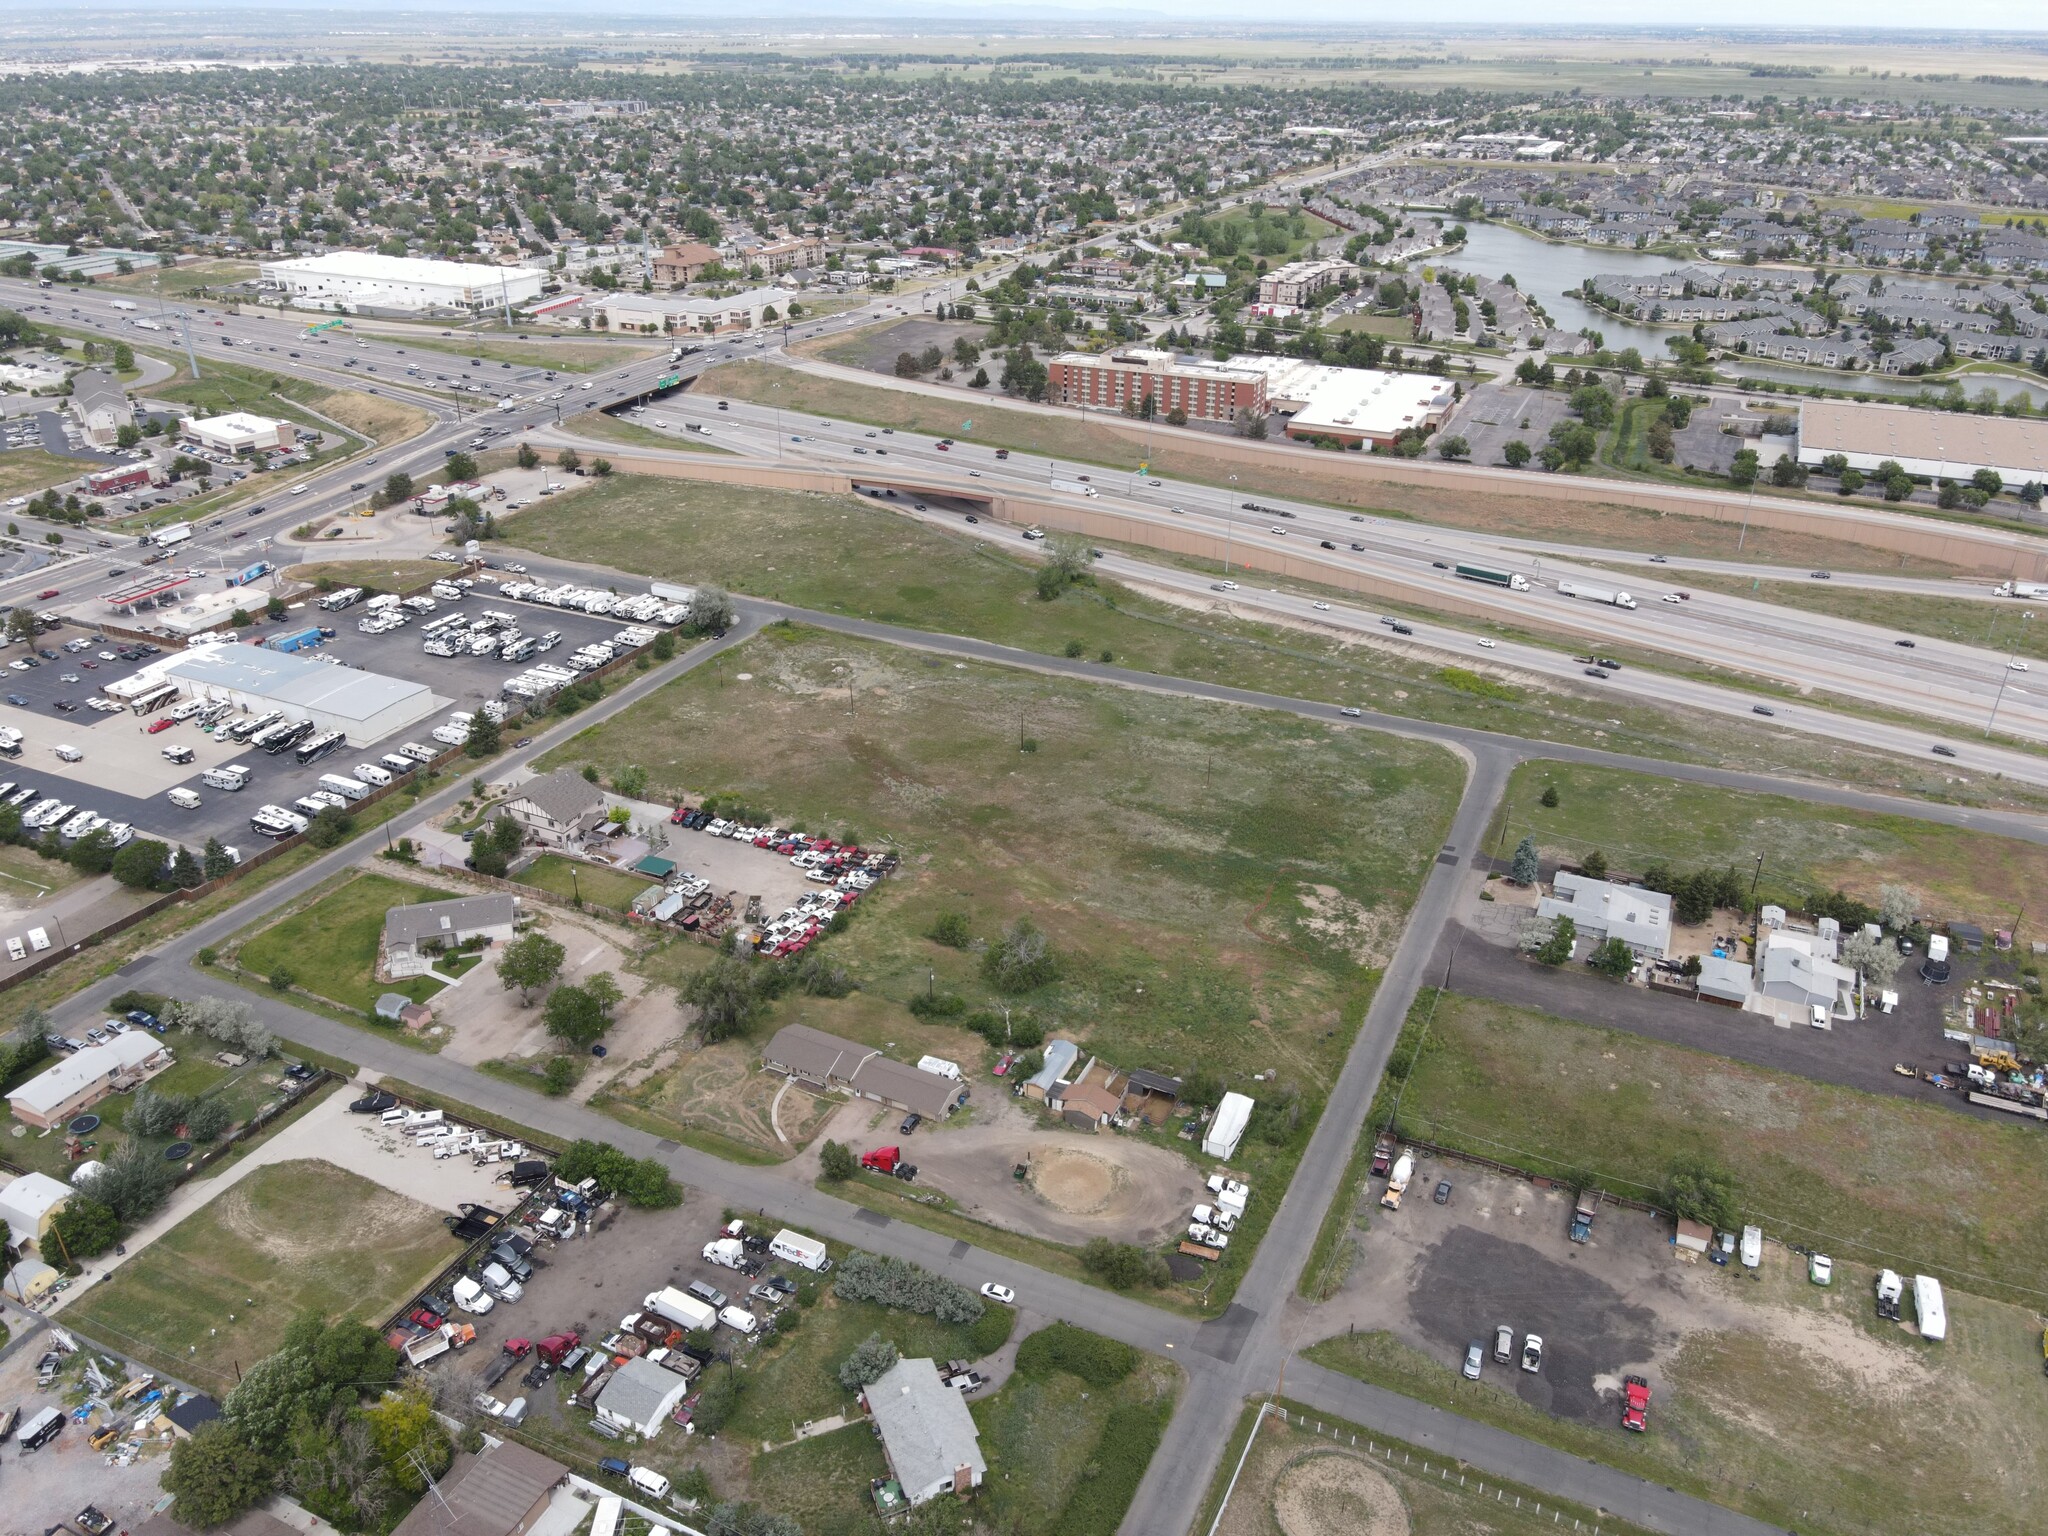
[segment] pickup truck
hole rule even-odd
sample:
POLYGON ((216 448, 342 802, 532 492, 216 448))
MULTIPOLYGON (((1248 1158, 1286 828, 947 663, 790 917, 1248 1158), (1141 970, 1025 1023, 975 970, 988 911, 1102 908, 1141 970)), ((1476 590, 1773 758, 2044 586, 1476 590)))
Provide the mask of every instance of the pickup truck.
POLYGON ((1376 1138, 1372 1157, 1371 1170, 1372 1177, 1385 1177, 1389 1173, 1396 1148, 1396 1139, 1390 1134, 1383 1133, 1376 1138))
POLYGON ((1588 1242, 1597 1210, 1602 1198, 1598 1190, 1585 1190, 1578 1195, 1570 1227, 1569 1235, 1572 1242, 1582 1244, 1588 1242))

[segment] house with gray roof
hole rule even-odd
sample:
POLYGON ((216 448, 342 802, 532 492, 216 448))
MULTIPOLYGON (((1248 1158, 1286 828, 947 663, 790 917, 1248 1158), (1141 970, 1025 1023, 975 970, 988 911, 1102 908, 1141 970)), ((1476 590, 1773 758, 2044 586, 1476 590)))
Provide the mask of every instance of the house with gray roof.
POLYGON ((1044 1101, 1062 1080, 1078 1058, 1078 1047, 1075 1042, 1065 1039, 1052 1039, 1045 1043, 1042 1054, 1043 1063, 1039 1071, 1019 1086, 1024 1097, 1044 1101))
POLYGON ((391 908, 387 912, 383 937, 385 973, 393 979, 424 975, 431 969, 433 955, 479 938, 492 942, 508 941, 514 936, 519 899, 508 894, 494 893, 391 908))
POLYGON ((1562 871, 1553 880, 1553 895, 1539 898, 1538 917, 1552 919, 1570 916, 1580 934, 1590 936, 1596 944, 1619 938, 1640 958, 1659 959, 1666 957, 1670 942, 1672 896, 1562 871))
POLYGON ((932 1359, 903 1359, 865 1389, 861 1399, 880 1435, 888 1465, 907 1502, 915 1508, 946 1492, 961 1494, 981 1485, 988 1469, 978 1443, 978 1429, 959 1389, 942 1381, 932 1359))
POLYGON ((578 773, 565 769, 534 779, 518 787, 504 809, 523 830, 529 840, 558 848, 572 847, 605 821, 608 806, 601 791, 578 773))
POLYGON ((595 1405, 598 1420, 647 1439, 655 1436, 690 1386, 683 1376, 639 1356, 621 1366, 599 1393, 595 1405))
POLYGON ((855 1072, 875 1051, 804 1024, 789 1024, 778 1030, 763 1050, 764 1066, 819 1090, 851 1090, 855 1072))
POLYGON ((69 407, 83 434, 96 448, 111 449, 117 445, 121 428, 135 425, 135 413, 124 388, 112 374, 100 369, 83 369, 73 375, 69 407))
POLYGON ((554 1490, 568 1478, 568 1467, 517 1442, 498 1441, 474 1456, 460 1453, 448 1473, 437 1482, 435 1496, 423 1498, 394 1530, 393 1536, 524 1536, 549 1509, 554 1490))
POLYGON ((1696 981, 1698 996, 1703 1000, 1737 1008, 1744 1008, 1749 1001, 1753 983, 1753 975, 1750 965, 1731 957, 1709 955, 1701 957, 1701 969, 1696 981))

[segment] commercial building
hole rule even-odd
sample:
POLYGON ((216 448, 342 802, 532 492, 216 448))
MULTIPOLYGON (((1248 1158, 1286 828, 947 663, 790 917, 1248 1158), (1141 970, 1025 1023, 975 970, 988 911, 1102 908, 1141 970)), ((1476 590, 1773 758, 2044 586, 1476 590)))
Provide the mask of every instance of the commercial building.
POLYGON ((614 1427, 651 1440, 690 1388, 684 1377, 640 1356, 627 1360, 603 1387, 595 1402, 597 1419, 614 1427))
POLYGON ((12 1242, 17 1245, 33 1243, 39 1247, 51 1221, 76 1192, 71 1185, 41 1172, 28 1172, 14 1179, 0 1190, 0 1220, 4 1220, 12 1242))
POLYGON ((84 369, 72 376, 72 392, 67 405, 84 435, 95 447, 106 449, 117 446, 121 428, 134 426, 135 414, 124 388, 113 375, 101 369, 84 369))
POLYGON ((575 845, 606 818, 607 807, 602 792, 573 770, 559 770, 521 785, 506 806, 506 813, 522 828, 528 840, 559 848, 575 845))
POLYGON ((172 1053, 150 1032, 137 1029, 113 1037, 104 1044, 86 1047, 69 1055, 12 1090, 7 1097, 13 1115, 27 1125, 45 1129, 61 1125, 112 1092, 136 1086, 172 1064, 172 1053))
POLYGON ((434 956, 442 951, 481 938, 491 942, 507 942, 514 936, 519 900, 510 894, 494 893, 391 908, 387 911, 383 937, 385 974, 394 979, 423 975, 431 969, 434 956))
POLYGON ((1867 474, 1886 461, 1895 461, 1910 475, 1968 478, 1979 468, 1993 469, 2009 484, 2048 483, 2048 422, 1925 410, 1905 406, 1810 400, 1801 404, 1797 458, 1800 464, 1818 468, 1830 455, 1841 454, 1849 466, 1867 474))
POLYGON ((241 412, 234 412, 211 418, 186 418, 180 422, 180 434, 188 442, 201 448, 236 456, 258 453, 292 451, 297 445, 295 424, 241 412))
POLYGON ((1638 958, 1661 959, 1668 954, 1671 936, 1672 896, 1635 886, 1623 885, 1562 871, 1553 880, 1554 895, 1539 897, 1538 916, 1547 919, 1570 917, 1580 935, 1590 936, 1596 944, 1620 938, 1638 958))
POLYGON ((1356 276, 1360 269, 1352 262, 1335 259, 1312 259, 1290 262, 1273 270, 1260 279, 1258 297, 1261 303, 1302 307, 1328 289, 1356 276))
POLYGON ((1265 380, 1269 408, 1288 418, 1285 431, 1292 438, 1324 437, 1363 447, 1389 447, 1406 431, 1432 432, 1444 423, 1457 401, 1453 382, 1430 375, 1337 367, 1293 358, 1243 355, 1231 358, 1229 367, 1259 371, 1265 380))
POLYGON ((785 318, 795 294, 779 287, 762 287, 721 298, 635 294, 609 296, 593 303, 597 315, 611 331, 627 333, 696 335, 750 331, 785 318))
POLYGON ((365 746, 401 731, 433 713, 443 704, 425 685, 255 647, 223 644, 188 650, 155 665, 164 680, 178 684, 189 697, 229 701, 250 712, 281 711, 288 720, 310 720, 319 731, 341 731, 351 746, 365 746))
POLYGON ((344 251, 322 255, 261 263, 258 282, 296 306, 309 308, 378 310, 411 313, 435 310, 477 311, 529 302, 540 295, 546 274, 541 269, 390 256, 372 252, 344 251))
POLYGON ((988 1467, 978 1444, 978 1429, 959 1389, 941 1380, 932 1359, 902 1359, 863 1390, 861 1399, 882 1440, 886 1460, 906 1502, 914 1509, 945 1493, 963 1494, 982 1484, 988 1467))
POLYGON ((554 1491, 568 1478, 568 1467, 513 1441, 498 1441, 475 1455, 459 1453, 447 1474, 436 1482, 434 1495, 421 1499, 394 1531, 393 1536, 524 1536, 550 1507, 554 1491))
POLYGON ((716 249, 701 242, 686 242, 665 248, 653 261, 653 281, 658 286, 674 288, 696 281, 709 268, 720 263, 721 259, 716 249))
POLYGON ((1048 362, 1047 398, 1051 403, 1118 411, 1151 397, 1156 412, 1161 418, 1178 409, 1190 420, 1233 422, 1263 418, 1267 411, 1266 378, 1260 369, 1243 367, 1240 359, 1224 365, 1175 354, 1163 349, 1129 348, 1102 354, 1071 352, 1057 355, 1048 362))

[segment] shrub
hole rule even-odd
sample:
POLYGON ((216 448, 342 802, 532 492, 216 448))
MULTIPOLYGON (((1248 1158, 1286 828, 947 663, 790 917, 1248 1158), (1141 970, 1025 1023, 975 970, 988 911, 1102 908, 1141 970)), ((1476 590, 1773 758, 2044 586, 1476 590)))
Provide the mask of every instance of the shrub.
POLYGON ((994 1353, 1006 1345, 1014 1329, 1016 1315, 1013 1309, 1005 1306, 985 1307, 982 1317, 972 1325, 970 1333, 970 1348, 974 1358, 981 1358, 994 1353))
POLYGON ((935 1316, 942 1322, 976 1323, 985 1309, 979 1298, 961 1286, 900 1259, 882 1258, 856 1249, 840 1263, 834 1292, 843 1299, 874 1302, 908 1311, 935 1316))
POLYGON ((1082 1266, 1116 1291, 1126 1291, 1141 1285, 1163 1286, 1169 1278, 1163 1258, 1134 1245, 1099 1237, 1092 1239, 1084 1246, 1081 1257, 1082 1266))
POLYGON ((973 940, 968 916, 962 912, 950 910, 938 915, 926 931, 926 937, 934 942, 954 949, 965 950, 973 940))
POLYGON ((857 1158, 850 1148, 836 1141, 827 1139, 822 1145, 820 1155, 821 1176, 830 1181, 839 1182, 853 1176, 858 1170, 857 1158))
POLYGON ((900 1356, 895 1345, 881 1337, 878 1332, 871 1332, 838 1367, 837 1375, 842 1386, 848 1393, 856 1393, 879 1378, 896 1365, 900 1356))
POLYGON ((907 1006, 910 1012, 918 1018, 953 1018, 963 1016, 967 1011, 966 1000, 953 993, 940 994, 928 992, 913 995, 907 1006))
POLYGON ((701 1434, 716 1434, 730 1418, 738 1403, 741 1387, 730 1371, 716 1372, 700 1394, 693 1416, 693 1426, 701 1434))
POLYGON ((984 978, 994 987, 1004 992, 1024 992, 1047 985, 1057 977, 1059 967, 1048 938, 1028 917, 1020 917, 989 950, 983 961, 984 978))
POLYGON ((1133 1347, 1060 1321, 1032 1333, 1020 1345, 1016 1359, 1016 1371, 1028 1379, 1040 1379, 1063 1370, 1099 1390, 1106 1389, 1126 1379, 1136 1367, 1140 1353, 1133 1347))
POLYGON ((544 1090, 551 1096, 562 1096, 568 1093, 580 1079, 581 1069, 578 1059, 558 1054, 549 1058, 542 1074, 544 1090))

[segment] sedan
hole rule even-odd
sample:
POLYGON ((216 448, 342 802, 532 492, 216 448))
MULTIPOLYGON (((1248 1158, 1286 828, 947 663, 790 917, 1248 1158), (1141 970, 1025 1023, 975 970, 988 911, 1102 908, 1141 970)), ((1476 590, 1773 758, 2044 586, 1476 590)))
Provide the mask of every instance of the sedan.
POLYGON ((1676 593, 1667 593, 1662 596, 1661 601, 1665 603, 1675 605, 1682 601, 1676 593))
POLYGON ((16 693, 10 693, 5 696, 8 704, 18 707, 28 707, 30 702, 26 697, 16 693))
POLYGON ((52 599, 60 595, 60 589, 54 588, 41 590, 37 595, 37 601, 52 599))
POLYGON ((1331 610, 1331 605, 1326 602, 1316 602, 1312 604, 1313 611, 1326 612, 1331 610))
POLYGON ((1491 649, 1496 648, 1497 642, 1489 638, 1478 638, 1476 644, 1481 648, 1491 649))
POLYGON ((1432 1197, 1434 1203, 1440 1205, 1449 1205, 1453 1189, 1452 1182, 1445 1180, 1437 1184, 1432 1197))
POLYGON ((1015 1293, 1012 1288, 991 1282, 983 1284, 980 1288, 980 1294, 985 1298, 1006 1305, 1015 1305, 1015 1293))
POLYGON ((1276 536, 1284 536, 1286 531, 1276 526, 1269 529, 1270 533, 1276 536))
POLYGON ((2030 668, 2026 661, 2015 658, 2009 661, 2009 670, 2019 672, 2027 672, 2030 668))
POLYGON ((67 699, 54 701, 52 708, 60 712, 69 713, 75 713, 79 707, 77 703, 67 699))
POLYGON ((1357 707, 1346 706, 1340 708, 1340 715, 1347 718, 1362 718, 1362 710, 1357 707))
POLYGON ((1916 648, 1916 641, 1909 639, 1899 639, 1894 642, 1895 646, 1902 648, 1916 648))
POLYGON ((147 734, 158 734, 173 727, 176 722, 166 715, 152 722, 147 728, 147 734))
POLYGON ((1954 749, 1944 745, 1937 744, 1930 749, 1934 754, 1948 758, 1955 758, 1957 755, 1954 749))
POLYGON ((1465 1355, 1462 1372, 1465 1379, 1477 1381, 1481 1377, 1484 1355, 1484 1345, 1480 1342, 1474 1342, 1469 1345, 1465 1355))
POLYGON ((1775 713, 1774 709, 1762 704, 1752 705, 1753 714, 1766 717, 1774 717, 1775 713))
POLYGON ((1542 1361, 1544 1342, 1542 1336, 1532 1333, 1525 1338, 1520 1361, 1521 1369, 1532 1374, 1540 1372, 1542 1361))

